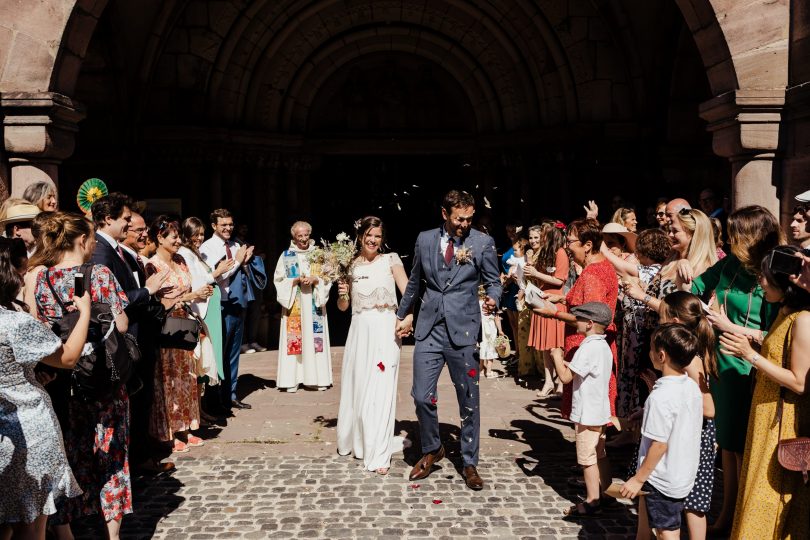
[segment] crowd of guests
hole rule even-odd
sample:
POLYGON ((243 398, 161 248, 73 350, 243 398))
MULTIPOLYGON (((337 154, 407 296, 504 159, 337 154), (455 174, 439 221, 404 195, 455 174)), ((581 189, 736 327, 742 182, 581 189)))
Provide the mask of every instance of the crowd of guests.
POLYGON ((515 340, 517 377, 543 377, 538 398, 561 397, 561 414, 575 423, 577 460, 583 475, 583 500, 565 512, 572 520, 600 513, 612 475, 606 457, 609 448, 635 444, 626 484, 619 488, 626 497, 640 496, 638 538, 679 538, 682 522, 692 538, 706 538, 707 532, 729 534, 736 538, 804 538, 810 535, 810 495, 799 472, 786 471, 776 460, 779 441, 810 434, 810 403, 805 396, 805 383, 810 365, 810 248, 810 192, 798 196, 787 236, 772 213, 761 206, 746 206, 727 214, 711 189, 700 193, 700 210, 684 199, 663 200, 648 213, 648 227, 642 231, 632 208, 619 205, 606 225, 598 221, 599 208, 591 201, 585 208, 586 216, 567 225, 547 219, 525 230, 516 222, 506 227, 512 245, 503 256, 504 309, 515 340), (709 528, 707 518, 714 496, 714 474, 718 447, 723 477, 723 492, 718 517, 709 528))
MULTIPOLYGON (((513 335, 517 375, 543 379, 537 398, 560 398, 562 415, 575 423, 577 462, 582 474, 583 499, 565 512, 571 520, 600 514, 613 476, 607 456, 610 447, 636 445, 621 495, 639 499, 638 538, 678 538, 684 522, 691 538, 706 538, 718 447, 723 471, 721 510, 711 529, 740 538, 810 537, 810 496, 799 473, 784 470, 775 453, 780 441, 810 434, 810 414, 804 388, 810 361, 810 194, 802 194, 792 216, 788 240, 776 217, 762 206, 748 206, 726 213, 714 192, 703 190, 698 210, 685 199, 662 201, 646 213, 646 227, 640 226, 635 210, 619 201, 607 223, 600 223, 598 205, 589 201, 585 217, 570 223, 545 219, 525 229, 518 222, 506 226, 510 244, 502 259, 504 326, 481 293, 482 328, 479 352, 482 375, 496 376, 492 367, 507 327, 513 335)), ((205 443, 194 431, 233 409, 251 408, 236 394, 240 354, 259 349, 254 336, 245 337, 245 316, 268 281, 262 260, 245 240, 236 238, 233 216, 226 208, 213 211, 208 222, 214 233, 207 239, 204 220, 158 216, 148 225, 129 196, 114 192, 95 201, 87 215, 58 210, 55 187, 41 182, 0 206, 0 361, 0 400, 5 431, 0 450, 4 494, 0 501, 0 534, 43 539, 47 527, 59 539, 72 539, 70 523, 81 516, 101 514, 109 538, 118 538, 123 516, 132 512, 131 467, 149 475, 170 471, 175 464, 159 459, 168 452, 184 453, 205 443), (75 366, 89 354, 88 343, 101 344, 113 330, 132 336, 139 350, 128 380, 118 379, 91 395, 77 381, 75 366), (179 321, 197 321, 184 340, 166 329, 179 321)), ((316 267, 311 225, 300 220, 291 226, 291 243, 278 259, 273 278, 281 314, 277 388, 294 393, 302 386, 324 391, 333 384, 326 310, 332 284, 316 267)), ((364 347, 382 321, 395 322, 396 288, 402 293, 408 278, 396 254, 380 255, 385 231, 377 217, 359 222, 354 285, 338 281, 339 309, 352 308, 353 332, 346 349, 364 347)), ((385 475, 390 465, 399 341, 391 339, 390 361, 378 358, 376 376, 389 379, 386 409, 352 412, 372 383, 356 378, 342 393, 339 453, 359 455, 355 417, 378 419, 362 429, 379 433, 381 454, 366 456, 366 468, 385 475)), ((448 240, 445 264, 458 257, 448 240)))
MULTIPOLYGON (((0 537, 44 538, 48 528, 56 539, 72 539, 71 524, 77 517, 100 514, 109 538, 117 539, 124 516, 132 512, 132 472, 149 475, 172 471, 176 465, 163 459, 169 452, 184 453, 205 441, 193 432, 249 405, 237 399, 236 388, 247 300, 255 297, 265 281, 262 259, 254 256, 252 248, 233 239, 233 217, 227 209, 216 209, 209 218, 214 235, 205 240, 205 221, 187 216, 182 222, 161 214, 148 225, 136 211, 136 203, 119 192, 104 196, 93 203, 88 215, 57 210, 56 191, 50 183, 35 184, 25 191, 24 199, 9 199, 0 207, 0 220, 6 236, 0 240, 0 407, 2 408, 3 437, 0 437, 3 495, 0 497, 0 537), (132 362, 128 377, 112 368, 112 375, 91 391, 77 376, 79 359, 94 358, 93 374, 122 354, 132 362), (113 329, 121 336, 130 336, 137 347, 110 350, 113 329), (182 341, 170 328, 182 328, 182 341), (61 340, 56 329, 68 327, 61 340)), ((131 338, 117 342, 123 348, 131 338)))

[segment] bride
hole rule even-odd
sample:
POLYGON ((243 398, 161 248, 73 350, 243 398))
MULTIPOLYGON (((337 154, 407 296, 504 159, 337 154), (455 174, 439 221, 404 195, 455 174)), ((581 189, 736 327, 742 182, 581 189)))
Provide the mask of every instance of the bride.
POLYGON ((397 384, 401 342, 395 335, 397 301, 396 288, 403 294, 408 280, 400 258, 394 253, 384 254, 380 252, 385 238, 383 223, 378 217, 370 216, 361 220, 357 229, 358 256, 353 263, 351 283, 339 282, 338 308, 344 311, 351 305, 352 318, 344 352, 337 431, 338 454, 353 456, 363 460, 366 469, 384 475, 388 473, 392 454, 403 449, 403 437, 394 437, 397 384))

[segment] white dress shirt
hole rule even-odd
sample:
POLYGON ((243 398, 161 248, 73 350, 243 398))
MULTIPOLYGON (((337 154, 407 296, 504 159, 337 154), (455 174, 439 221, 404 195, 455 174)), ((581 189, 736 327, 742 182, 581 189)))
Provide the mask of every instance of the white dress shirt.
POLYGON ((460 242, 459 238, 450 236, 446 229, 445 224, 441 228, 440 248, 440 252, 443 258, 447 248, 448 243, 452 240, 454 244, 454 251, 459 248, 460 242))
MULTIPOLYGON (((214 271, 217 265, 222 259, 226 258, 225 241, 219 236, 215 234, 201 245, 199 250, 203 260, 214 271)), ((216 281, 220 288, 222 295, 222 302, 227 301, 229 293, 229 289, 231 277, 238 271, 240 265, 236 264, 232 269, 218 277, 216 281)), ((232 257, 235 258, 237 250, 242 246, 238 243, 230 239, 227 243, 231 251, 232 257)))

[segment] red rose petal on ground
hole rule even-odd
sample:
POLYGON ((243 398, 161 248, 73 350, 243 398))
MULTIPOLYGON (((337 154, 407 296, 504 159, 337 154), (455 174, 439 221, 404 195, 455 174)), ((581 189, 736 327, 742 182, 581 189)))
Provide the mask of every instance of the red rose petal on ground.
POLYGON ((468 371, 468 375, 471 377, 475 377, 477 374, 477 370, 474 368, 473 368, 468 371))
POLYGON ((380 370, 384 372, 385 370, 385 365, 381 362, 380 361, 377 365, 377 366, 380 370))
POLYGON ((420 486, 420 484, 412 484, 409 486, 413 489, 418 489, 420 486))
POLYGON ((438 499, 433 499, 433 504, 441 504, 442 502, 442 500, 438 499))

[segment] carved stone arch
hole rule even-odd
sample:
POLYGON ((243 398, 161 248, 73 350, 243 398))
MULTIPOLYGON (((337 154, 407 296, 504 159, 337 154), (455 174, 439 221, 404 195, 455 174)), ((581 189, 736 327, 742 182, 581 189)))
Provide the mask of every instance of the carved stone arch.
MULTIPOLYGON (((279 128, 283 131, 302 132, 306 126, 305 112, 311 104, 320 85, 351 60, 376 51, 408 52, 424 58, 442 66, 466 91, 468 99, 477 114, 476 122, 479 132, 497 131, 502 128, 504 121, 497 91, 491 81, 471 56, 465 51, 460 50, 453 54, 446 53, 450 44, 440 35, 422 31, 416 37, 393 33, 388 41, 382 42, 356 35, 344 37, 341 42, 334 42, 306 64, 309 68, 296 73, 284 98, 272 102, 278 110, 277 116, 273 111, 265 111, 262 116, 266 121, 278 116, 280 123, 279 128)), ((264 101, 258 98, 249 104, 248 115, 258 104, 268 108, 272 100, 264 101)))

